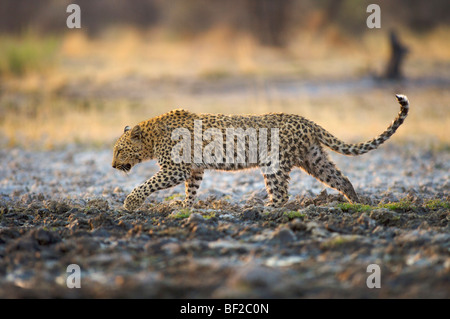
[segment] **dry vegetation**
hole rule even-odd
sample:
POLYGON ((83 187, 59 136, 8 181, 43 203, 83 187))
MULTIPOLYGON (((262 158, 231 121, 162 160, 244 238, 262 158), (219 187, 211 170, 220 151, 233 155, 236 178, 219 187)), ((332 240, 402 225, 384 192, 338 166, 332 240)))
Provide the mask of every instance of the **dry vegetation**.
POLYGON ((299 34, 284 49, 261 46, 247 33, 236 33, 222 26, 188 39, 173 39, 162 30, 140 31, 128 28, 110 29, 95 41, 81 32, 71 32, 64 36, 39 39, 31 34, 22 38, 2 37, 0 64, 4 81, 0 103, 0 119, 1 145, 31 148, 53 148, 76 142, 85 145, 108 146, 120 132, 122 127, 179 107, 198 112, 259 113, 278 111, 300 114, 321 124, 341 138, 352 141, 364 140, 383 130, 397 113, 397 106, 392 94, 399 92, 407 94, 412 102, 412 111, 407 123, 395 137, 399 141, 413 141, 442 146, 448 145, 449 107, 450 96, 448 90, 425 83, 443 78, 450 68, 449 49, 444 39, 449 29, 441 28, 420 37, 404 31, 404 42, 408 43, 412 52, 407 60, 406 81, 358 87, 358 79, 370 79, 370 74, 380 74, 388 54, 388 44, 383 32, 367 33, 358 41, 331 27, 321 34, 299 34), (287 92, 280 89, 279 84, 293 83, 287 92), (413 85, 407 81, 420 81, 413 85))

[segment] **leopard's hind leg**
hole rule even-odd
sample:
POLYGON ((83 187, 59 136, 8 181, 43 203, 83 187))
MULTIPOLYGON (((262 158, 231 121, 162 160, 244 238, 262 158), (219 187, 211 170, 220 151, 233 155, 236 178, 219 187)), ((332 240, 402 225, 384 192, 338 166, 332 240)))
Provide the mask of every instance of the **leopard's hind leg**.
POLYGON ((301 166, 306 172, 328 186, 342 193, 350 202, 355 203, 359 202, 359 199, 353 187, 348 178, 344 176, 331 160, 328 158, 328 154, 324 151, 321 146, 313 145, 309 149, 301 166))
POLYGON ((289 181, 291 168, 284 167, 278 169, 274 172, 268 173, 263 173, 266 189, 268 193, 269 201, 267 205, 271 207, 280 207, 284 205, 289 199, 288 192, 289 181))

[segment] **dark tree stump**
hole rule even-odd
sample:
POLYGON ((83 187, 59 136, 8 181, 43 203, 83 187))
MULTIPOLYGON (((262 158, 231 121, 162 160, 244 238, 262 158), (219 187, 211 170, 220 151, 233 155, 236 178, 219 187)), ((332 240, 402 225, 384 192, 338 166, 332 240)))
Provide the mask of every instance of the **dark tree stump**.
POLYGON ((287 28, 287 23, 291 6, 291 0, 248 0, 247 5, 251 13, 250 26, 257 39, 264 45, 279 47, 284 46, 286 38, 285 32, 287 28))
POLYGON ((390 59, 387 65, 384 76, 387 79, 399 79, 403 78, 402 68, 401 68, 405 57, 409 51, 408 48, 401 43, 395 31, 390 31, 390 40, 391 52, 390 59))

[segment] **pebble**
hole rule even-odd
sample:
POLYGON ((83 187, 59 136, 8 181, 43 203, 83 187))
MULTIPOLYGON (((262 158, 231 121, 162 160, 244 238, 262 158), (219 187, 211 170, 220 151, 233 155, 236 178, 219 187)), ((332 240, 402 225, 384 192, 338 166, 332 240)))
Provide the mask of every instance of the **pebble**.
POLYGON ((286 244, 290 243, 295 242, 296 238, 294 232, 290 229, 284 226, 282 226, 273 232, 271 240, 271 242, 275 243, 286 244))
POLYGON ((204 219, 202 215, 198 213, 191 213, 189 217, 188 218, 188 223, 192 224, 196 224, 204 221, 204 219))
POLYGON ((243 211, 241 215, 243 219, 248 220, 257 220, 261 218, 261 215, 260 215, 264 208, 257 208, 253 207, 243 210, 243 211))

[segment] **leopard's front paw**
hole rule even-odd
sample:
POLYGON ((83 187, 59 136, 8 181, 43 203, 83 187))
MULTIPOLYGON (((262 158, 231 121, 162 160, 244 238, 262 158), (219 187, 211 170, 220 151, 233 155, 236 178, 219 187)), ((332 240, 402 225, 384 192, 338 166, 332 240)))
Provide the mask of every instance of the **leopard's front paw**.
POLYGON ((283 205, 278 202, 277 202, 270 201, 266 202, 264 206, 268 208, 279 208, 283 206, 283 205))
POLYGON ((288 201, 279 202, 275 202, 269 201, 271 202, 267 202, 264 206, 270 209, 278 209, 284 207, 287 202, 288 201))
POLYGON ((186 199, 180 203, 183 208, 191 208, 193 206, 194 202, 195 201, 191 199, 189 200, 190 199, 186 199))
POLYGON ((132 194, 130 194, 130 196, 129 194, 125 200, 124 205, 124 207, 125 209, 132 212, 133 211, 137 210, 143 203, 143 200, 140 199, 132 194))

